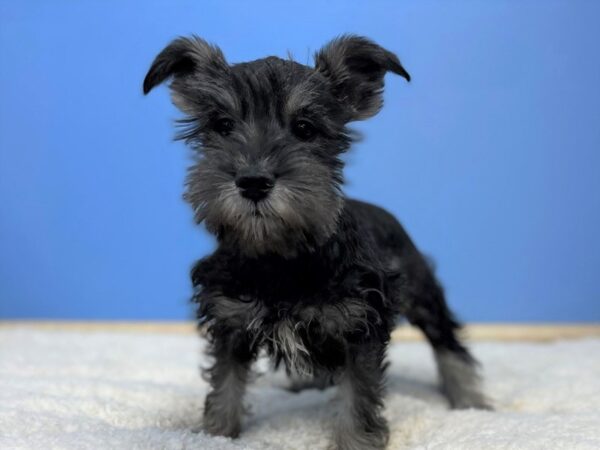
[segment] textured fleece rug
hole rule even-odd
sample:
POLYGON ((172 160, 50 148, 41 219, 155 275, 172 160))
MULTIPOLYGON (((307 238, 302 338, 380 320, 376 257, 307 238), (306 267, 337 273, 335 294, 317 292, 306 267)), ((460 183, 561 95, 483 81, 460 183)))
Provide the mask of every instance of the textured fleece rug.
MULTIPOLYGON (((310 390, 295 395, 280 388, 286 382, 283 374, 265 373, 256 379, 248 393, 251 415, 247 417, 241 437, 236 440, 209 436, 195 431, 201 421, 203 399, 208 387, 198 374, 198 366, 204 363, 201 340, 193 335, 113 332, 69 332, 0 328, 0 449, 326 449, 328 441, 328 424, 335 411, 335 388, 321 392, 310 390)), ((390 423, 392 449, 600 449, 600 339, 549 343, 474 343, 471 348, 483 364, 487 391, 497 411, 451 411, 435 387, 436 375, 430 351, 425 344, 401 342, 391 346, 386 415, 390 423)), ((266 372, 266 364, 259 361, 258 372, 266 372)))

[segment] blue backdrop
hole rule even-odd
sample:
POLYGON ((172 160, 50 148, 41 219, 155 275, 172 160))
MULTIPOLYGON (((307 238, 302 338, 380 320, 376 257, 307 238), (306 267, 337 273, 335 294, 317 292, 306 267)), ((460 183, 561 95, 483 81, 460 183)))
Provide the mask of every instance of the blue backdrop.
POLYGON ((356 127, 366 136, 347 157, 347 194, 381 204, 399 216, 422 250, 434 257, 450 301, 463 319, 474 321, 600 321, 600 52, 600 1, 383 1, 271 2, 191 1, 14 2, 0 0, 0 318, 176 319, 190 317, 188 272, 192 262, 215 246, 206 232, 192 225, 192 213, 180 198, 189 154, 181 143, 172 143, 173 120, 179 117, 164 87, 143 98, 140 85, 153 57, 175 36, 196 33, 220 46, 231 63, 290 52, 301 62, 311 62, 313 52, 338 33, 351 32, 367 35, 398 54, 413 78, 413 83, 388 75, 383 112, 356 127))

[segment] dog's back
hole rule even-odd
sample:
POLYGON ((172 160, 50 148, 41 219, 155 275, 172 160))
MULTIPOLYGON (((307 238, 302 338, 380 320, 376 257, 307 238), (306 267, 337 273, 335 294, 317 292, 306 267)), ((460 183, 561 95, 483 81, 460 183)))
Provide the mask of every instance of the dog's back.
POLYGON ((432 267, 417 248, 399 221, 390 213, 377 205, 353 199, 346 199, 345 207, 354 218, 361 228, 361 234, 371 236, 379 254, 382 255, 384 265, 387 270, 399 273, 403 275, 405 290, 410 286, 410 291, 421 290, 427 288, 431 289, 438 288, 433 273, 432 267))
POLYGON ((346 199, 346 208, 356 219, 365 232, 372 235, 380 251, 384 253, 389 253, 390 258, 412 257, 418 254, 417 249, 399 221, 390 213, 377 205, 353 199, 346 199))

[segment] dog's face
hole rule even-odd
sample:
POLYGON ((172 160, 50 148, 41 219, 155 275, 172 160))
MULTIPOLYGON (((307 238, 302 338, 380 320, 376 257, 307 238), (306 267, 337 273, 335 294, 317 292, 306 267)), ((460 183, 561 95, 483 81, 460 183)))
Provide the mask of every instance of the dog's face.
POLYGON ((219 49, 196 37, 176 39, 157 56, 144 81, 144 94, 169 77, 173 80, 170 86, 174 104, 186 114, 183 130, 179 137, 185 139, 197 152, 197 161, 189 170, 185 197, 193 206, 198 223, 204 221, 208 229, 221 239, 230 241, 248 255, 272 252, 292 257, 300 249, 311 249, 325 241, 334 231, 343 202, 340 190, 343 164, 339 157, 351 143, 346 125, 349 121, 365 119, 377 113, 382 105, 383 77, 388 70, 411 79, 395 55, 364 38, 345 36, 332 41, 315 55, 315 68, 274 57, 270 57, 247 63, 229 65, 219 49))

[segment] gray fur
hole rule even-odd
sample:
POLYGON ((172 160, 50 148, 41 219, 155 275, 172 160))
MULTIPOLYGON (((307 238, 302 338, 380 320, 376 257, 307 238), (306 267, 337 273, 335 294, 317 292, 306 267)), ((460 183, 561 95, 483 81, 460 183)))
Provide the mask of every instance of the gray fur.
POLYGON ((290 319, 280 321, 276 326, 272 335, 272 341, 275 351, 283 355, 287 367, 295 373, 301 376, 311 376, 313 368, 310 358, 310 353, 299 336, 297 331, 297 327, 290 319))
POLYGON ((481 380, 475 364, 471 361, 456 353, 445 350, 436 350, 435 355, 442 390, 447 397, 452 407, 458 409, 466 409, 470 408, 485 409, 491 409, 481 389, 481 380))
POLYGON ((213 373, 211 379, 212 391, 206 396, 203 420, 203 430, 211 434, 232 437, 237 437, 241 429, 241 420, 245 410, 243 401, 249 374, 248 366, 231 359, 220 359, 212 369, 213 373))
MULTIPOLYGON (((204 221, 208 229, 217 233, 223 228, 235 230, 235 240, 248 255, 262 254, 271 251, 294 255, 300 242, 310 246, 305 240, 306 234, 320 236, 319 242, 331 235, 335 227, 341 204, 337 186, 331 184, 331 170, 316 162, 309 156, 302 153, 299 145, 289 145, 284 153, 268 156, 269 149, 259 142, 253 142, 254 148, 267 153, 261 161, 257 162, 241 151, 230 153, 234 155, 225 163, 230 165, 232 173, 257 164, 269 172, 281 171, 277 183, 268 198, 258 204, 240 196, 234 182, 234 177, 220 170, 215 164, 223 164, 224 157, 220 155, 212 161, 208 156, 200 160, 188 173, 186 198, 192 205, 198 222, 204 221)), ((240 145, 248 145, 246 140, 240 140, 240 145)), ((211 149, 205 149, 206 155, 210 154, 211 149)), ((277 146, 277 140, 272 146, 277 146)))
POLYGON ((338 414, 334 423, 334 443, 336 449, 351 450, 367 450, 384 448, 387 444, 389 437, 387 422, 382 414, 381 392, 383 388, 383 374, 381 367, 382 347, 373 347, 368 351, 356 349, 356 353, 348 358, 349 363, 338 379, 338 414))

